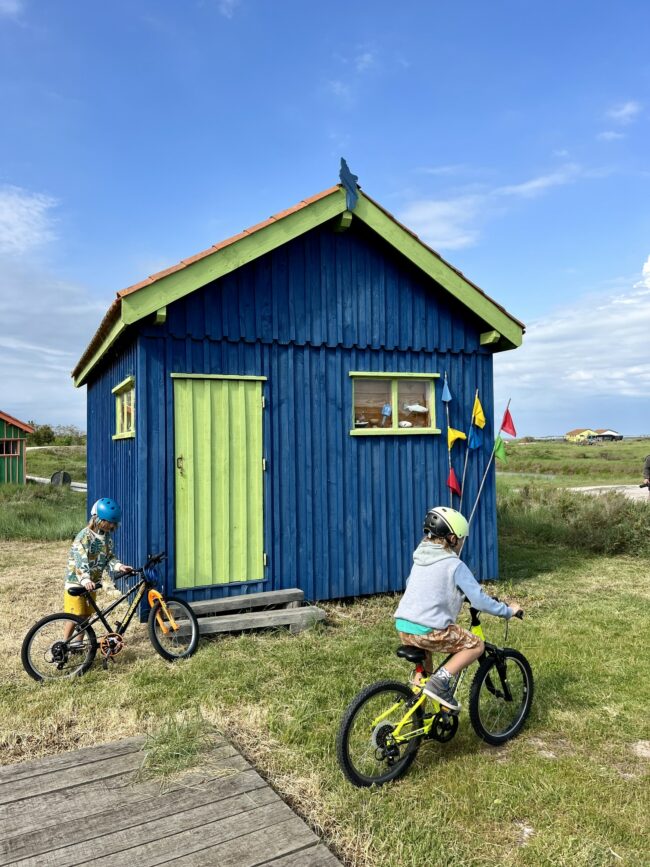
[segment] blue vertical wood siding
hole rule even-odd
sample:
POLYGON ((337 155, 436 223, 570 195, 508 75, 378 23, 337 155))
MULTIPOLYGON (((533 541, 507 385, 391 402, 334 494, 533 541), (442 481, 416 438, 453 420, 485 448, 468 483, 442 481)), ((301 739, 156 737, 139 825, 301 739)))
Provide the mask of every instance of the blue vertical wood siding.
MULTIPOLYGON (((126 507, 122 551, 137 550, 139 560, 149 551, 167 549, 167 589, 192 600, 253 590, 301 587, 309 600, 328 599, 403 589, 427 507, 448 503, 446 425, 440 385, 436 385, 436 416, 442 435, 350 436, 353 384, 349 371, 447 372, 453 395, 452 426, 467 429, 476 387, 486 412, 485 447, 470 454, 464 512, 469 513, 492 447, 492 353, 479 345, 485 324, 355 220, 348 231, 335 234, 331 225, 318 228, 167 307, 166 323, 138 325, 137 344, 118 349, 110 366, 89 387, 89 502, 100 493, 122 498, 126 507), (245 586, 174 591, 174 457, 172 372, 265 376, 264 455, 266 459, 264 539, 268 560, 264 581, 245 586), (115 403, 109 389, 130 373, 136 376, 136 440, 112 441, 115 403)), ((491 470, 463 557, 481 579, 498 577, 495 484, 491 470)), ((452 452, 456 474, 461 477, 465 445, 460 443, 452 452)))
POLYGON ((119 345, 111 353, 99 374, 88 383, 87 392, 87 479, 88 489, 87 500, 88 516, 93 503, 100 497, 113 497, 121 506, 123 515, 121 523, 115 535, 116 551, 121 561, 135 566, 139 565, 138 524, 139 491, 147 486, 136 475, 136 438, 131 438, 112 440, 116 430, 115 407, 115 395, 110 392, 112 388, 129 376, 136 376, 136 437, 139 423, 140 391, 144 391, 136 374, 136 341, 126 345, 119 345))

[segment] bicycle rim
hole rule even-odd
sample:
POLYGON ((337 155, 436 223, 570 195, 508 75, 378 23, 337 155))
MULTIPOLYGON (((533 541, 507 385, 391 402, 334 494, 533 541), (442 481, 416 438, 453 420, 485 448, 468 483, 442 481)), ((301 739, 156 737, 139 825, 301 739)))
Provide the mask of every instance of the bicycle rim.
POLYGON ((495 659, 490 659, 480 667, 472 687, 472 694, 470 700, 470 717, 477 734, 489 743, 496 744, 502 743, 516 735, 523 725, 530 709, 533 685, 530 667, 526 659, 516 651, 505 651, 503 659, 508 696, 495 659))
POLYGON ((166 599, 165 606, 174 623, 178 628, 173 627, 162 605, 157 605, 155 610, 152 627, 155 641, 169 658, 180 659, 192 654, 198 641, 198 628, 195 619, 186 605, 178 600, 172 599, 166 599))
POLYGON ((35 627, 26 641, 23 651, 23 663, 29 674, 37 680, 53 680, 72 677, 83 673, 92 664, 96 651, 96 641, 93 632, 89 629, 81 636, 65 641, 64 636, 66 625, 73 624, 75 628, 80 624, 76 618, 62 614, 56 617, 49 618, 35 627), (77 646, 71 646, 72 641, 77 646))
POLYGON ((360 693, 346 709, 337 741, 337 753, 340 765, 347 778, 355 785, 364 787, 374 785, 381 785, 402 775, 412 763, 421 741, 421 735, 408 736, 422 728, 422 711, 419 707, 408 722, 402 727, 400 735, 406 740, 395 742, 393 732, 408 710, 407 701, 413 697, 413 692, 407 685, 396 682, 385 681, 373 685, 360 693))

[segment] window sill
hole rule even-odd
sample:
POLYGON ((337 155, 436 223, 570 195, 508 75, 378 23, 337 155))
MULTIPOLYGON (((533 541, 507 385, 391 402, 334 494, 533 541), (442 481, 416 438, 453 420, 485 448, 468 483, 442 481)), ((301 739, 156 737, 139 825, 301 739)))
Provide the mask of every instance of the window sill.
POLYGON ((392 429, 353 429, 349 432, 351 436, 386 436, 423 435, 440 434, 442 430, 433 428, 424 428, 392 429))
POLYGON ((135 438, 135 431, 130 432, 122 433, 112 435, 112 439, 115 440, 126 439, 131 438, 135 438))

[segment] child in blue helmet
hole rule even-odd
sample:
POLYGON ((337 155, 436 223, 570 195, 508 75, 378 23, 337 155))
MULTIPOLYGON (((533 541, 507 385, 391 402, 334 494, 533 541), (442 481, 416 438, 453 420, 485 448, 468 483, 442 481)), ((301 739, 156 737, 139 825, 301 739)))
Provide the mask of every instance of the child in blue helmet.
MULTIPOLYGON (((109 498, 101 498, 92 506, 90 522, 76 536, 69 552, 67 573, 65 579, 64 612, 85 617, 92 615, 93 611, 86 595, 74 596, 68 593, 69 589, 80 585, 91 592, 106 570, 112 581, 118 573, 131 572, 132 567, 121 563, 115 556, 112 534, 119 524, 121 517, 121 510, 117 502, 109 498)), ((71 623, 66 626, 65 639, 69 638, 75 626, 71 623)))

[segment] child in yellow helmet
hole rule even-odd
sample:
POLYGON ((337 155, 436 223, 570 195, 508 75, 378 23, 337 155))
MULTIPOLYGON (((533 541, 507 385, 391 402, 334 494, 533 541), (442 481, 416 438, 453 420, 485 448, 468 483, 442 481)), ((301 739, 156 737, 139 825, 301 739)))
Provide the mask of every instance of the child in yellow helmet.
POLYGON ((469 533, 469 526, 463 515, 454 509, 440 506, 428 510, 424 523, 424 537, 414 552, 412 569, 407 582, 405 592, 394 615, 396 628, 403 643, 423 649, 426 653, 424 667, 428 676, 424 692, 455 713, 461 708, 453 693, 453 678, 483 654, 485 645, 480 638, 456 623, 465 597, 475 609, 508 619, 523 610, 518 606, 498 602, 485 594, 469 569, 458 557, 462 543, 469 533), (432 652, 452 654, 451 658, 432 676, 432 652))

